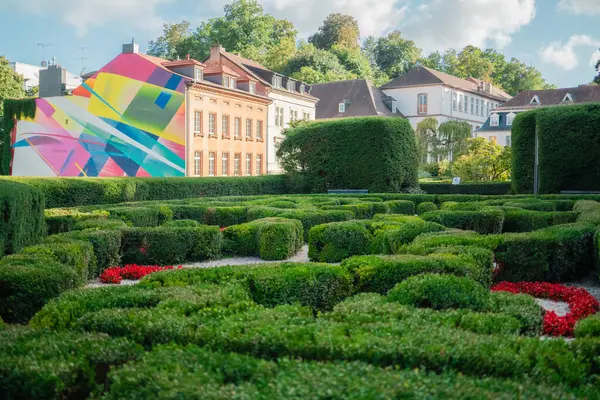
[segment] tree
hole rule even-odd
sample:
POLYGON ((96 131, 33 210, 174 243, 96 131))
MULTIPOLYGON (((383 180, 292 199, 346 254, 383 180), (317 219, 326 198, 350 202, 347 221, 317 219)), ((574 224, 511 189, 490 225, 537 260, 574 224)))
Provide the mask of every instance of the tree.
POLYGON ((368 59, 371 64, 372 68, 377 68, 376 55, 377 38, 371 35, 363 39, 361 49, 364 56, 368 59))
POLYGON ((148 45, 148 54, 153 56, 160 57, 172 60, 178 57, 178 48, 179 44, 191 35, 190 26, 190 22, 185 20, 178 23, 171 24, 167 23, 163 23, 163 35, 158 38, 154 41, 150 41, 148 45))
POLYGON ((600 85, 600 49, 599 52, 599 58, 595 66, 595 69, 598 74, 594 79, 593 83, 597 84, 595 85, 600 85))
POLYGON ((414 41, 403 38, 401 32, 396 30, 391 32, 386 36, 378 39, 375 49, 375 60, 380 69, 392 79, 407 72, 416 65, 421 56, 421 49, 417 47, 414 41))
POLYGON ((471 127, 467 122, 452 120, 447 121, 439 125, 437 119, 433 117, 428 117, 421 121, 417 126, 416 131, 417 143, 420 159, 425 164, 430 157, 436 162, 447 159, 449 160, 456 159, 467 151, 467 141, 471 135, 471 127))
POLYGON ((335 45, 348 48, 358 48, 360 36, 358 22, 351 16, 338 13, 328 15, 321 26, 316 33, 309 38, 309 43, 320 49, 329 50, 335 45))
POLYGON ((25 97, 24 84, 23 77, 12 69, 8 60, 4 56, 0 56, 0 119, 3 114, 3 103, 5 99, 18 98, 25 97))
POLYGON ((485 57, 483 51, 475 46, 469 45, 464 48, 458 55, 457 59, 458 63, 454 69, 454 75, 463 78, 474 77, 488 82, 492 82, 492 74, 494 70, 494 67, 491 61, 485 57))
POLYGON ((430 68, 440 71, 444 70, 443 69, 443 62, 442 55, 439 51, 435 51, 427 56, 427 57, 422 58, 419 60, 419 64, 424 66, 430 68))
POLYGON ((433 149, 437 142, 438 122, 435 117, 427 117, 418 123, 415 131, 417 142, 417 147, 419 154, 419 159, 422 164, 428 163, 428 156, 430 153, 430 148, 433 149))
POLYGON ((295 56, 289 61, 283 71, 283 73, 308 83, 318 83, 357 78, 357 75, 346 70, 340 63, 336 55, 329 51, 317 48, 312 44, 303 43, 298 49, 295 56))
POLYGON ((455 175, 460 176, 463 180, 470 181, 503 181, 509 179, 510 175, 511 161, 511 146, 503 147, 484 138, 474 138, 468 140, 468 150, 467 154, 463 155, 457 159, 452 168, 455 175))

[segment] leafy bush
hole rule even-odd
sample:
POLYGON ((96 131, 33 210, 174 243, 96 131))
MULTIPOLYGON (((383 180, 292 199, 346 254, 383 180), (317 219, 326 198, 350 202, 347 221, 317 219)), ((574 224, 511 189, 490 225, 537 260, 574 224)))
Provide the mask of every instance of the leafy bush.
POLYGON ((504 314, 486 313, 468 313, 462 317, 459 323, 461 328, 480 334, 488 334, 519 335, 521 328, 521 324, 518 319, 512 316, 504 314))
POLYGON ((490 295, 490 311, 505 314, 516 318, 521 323, 521 334, 532 336, 537 336, 541 333, 544 311, 536 302, 532 296, 521 294, 516 294, 505 292, 492 292, 490 295))
POLYGON ((247 221, 247 207, 242 206, 220 207, 216 207, 205 205, 192 205, 181 204, 179 205, 168 205, 173 211, 173 218, 177 220, 180 219, 189 219, 197 221, 202 224, 211 225, 217 225, 224 227, 244 223, 247 221))
POLYGON ((163 227, 173 227, 177 228, 186 227, 196 227, 200 226, 200 223, 195 220, 183 219, 179 220, 173 220, 163 224, 163 227))
POLYGON ((341 210, 348 211, 352 212, 356 219, 370 219, 375 213, 375 203, 358 203, 356 204, 328 205, 320 206, 324 210, 341 210))
POLYGON ((577 338, 592 337, 596 338, 600 337, 600 315, 598 314, 588 316, 588 317, 582 320, 578 321, 575 327, 575 335, 577 338))
POLYGON ((304 232, 304 241, 308 241, 309 230, 314 226, 332 222, 345 221, 355 218, 352 211, 332 210, 308 210, 296 209, 294 210, 287 210, 279 214, 278 217, 282 218, 299 220, 302 223, 304 232))
POLYGON ((47 331, 22 328, 0 331, 0 391, 5 399, 36 399, 87 398, 97 384, 108 385, 107 374, 110 369, 137 358, 142 352, 141 347, 127 340, 121 339, 113 339, 105 335, 70 332, 52 333, 47 331))
POLYGON ((484 310, 488 308, 489 302, 489 292, 482 286, 470 278, 462 277, 451 275, 429 274, 410 277, 395 286, 388 294, 388 300, 400 303, 400 304, 437 309, 460 308, 466 308, 476 310, 484 310))
POLYGON ((504 208, 503 210, 505 215, 503 229, 504 232, 528 232, 545 228, 550 226, 575 222, 579 214, 575 212, 542 212, 516 209, 504 208))
POLYGON ((438 208, 436 204, 432 202, 422 202, 417 205, 416 211, 418 215, 420 215, 429 212, 438 210, 438 208))
POLYGON ((389 213, 393 214, 415 215, 415 203, 409 200, 391 200, 386 202, 389 208, 389 213))
POLYGON ((168 206, 150 206, 148 207, 121 207, 109 208, 107 209, 111 218, 117 218, 122 220, 131 226, 142 227, 154 227, 159 226, 169 221, 173 218, 173 212, 168 206))
POLYGON ((377 214, 372 221, 381 221, 381 223, 377 222, 371 222, 367 224, 374 237, 371 247, 370 253, 375 254, 396 254, 405 245, 409 244, 418 236, 425 233, 442 231, 446 228, 439 224, 430 222, 426 222, 419 218, 406 216, 377 214))
POLYGON ((73 230, 76 224, 81 221, 105 219, 110 214, 106 211, 100 211, 100 210, 89 212, 84 212, 74 209, 67 209, 58 208, 52 209, 45 210, 45 221, 48 228, 48 233, 49 235, 66 232, 73 230))
POLYGON ((504 220, 504 213, 500 210, 496 208, 483 208, 477 211, 446 210, 430 211, 419 216, 426 221, 435 222, 450 228, 475 231, 482 234, 494 234, 501 233, 504 220))
POLYGON ((29 254, 33 256, 47 257, 57 262, 74 267, 79 277, 79 283, 82 284, 86 282, 88 278, 93 278, 97 267, 97 263, 92 244, 86 241, 78 240, 72 240, 60 242, 50 242, 39 245, 28 247, 22 250, 22 254, 29 254))
POLYGON ((72 230, 84 230, 88 229, 103 230, 108 230, 121 229, 127 227, 126 223, 124 221, 115 219, 105 219, 89 219, 82 221, 78 222, 74 225, 72 230))
POLYGON ((551 211, 555 211, 556 206, 554 202, 548 201, 543 201, 535 199, 527 200, 529 199, 519 200, 511 201, 504 203, 504 206, 511 207, 516 207, 521 208, 526 210, 539 211, 545 211, 549 212, 551 211))
POLYGON ((508 194, 511 188, 511 182, 487 182, 483 183, 477 182, 465 182, 458 185, 454 185, 450 183, 432 183, 428 182, 426 183, 419 183, 420 188, 425 192, 429 194, 463 194, 468 195, 468 194, 491 195, 504 195, 508 194))
POLYGON ((327 262, 339 262, 353 255, 367 254, 373 237, 367 228, 365 223, 358 221, 350 221, 346 222, 338 222, 315 226, 309 231, 309 257, 312 261, 327 262))
POLYGON ((418 158, 415 135, 407 120, 395 118, 361 117, 316 122, 299 126, 288 132, 277 153, 285 170, 294 177, 299 176, 303 186, 311 188, 313 192, 324 192, 328 189, 366 189, 372 192, 398 192, 404 188, 417 186, 418 158))
POLYGON ((44 197, 41 191, 35 189, 21 184, 2 179, 0 182, 0 212, 3 216, 0 226, 0 257, 7 254, 15 253, 26 246, 38 243, 46 235, 46 229, 44 221, 44 197))

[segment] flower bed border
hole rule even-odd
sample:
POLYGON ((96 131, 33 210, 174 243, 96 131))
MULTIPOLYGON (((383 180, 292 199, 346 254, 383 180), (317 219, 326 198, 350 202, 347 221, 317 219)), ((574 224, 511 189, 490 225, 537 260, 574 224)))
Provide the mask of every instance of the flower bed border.
POLYGON ((544 316, 543 325, 543 332, 548 335, 555 336, 562 336, 573 337, 575 324, 580 320, 590 315, 597 313, 600 309, 600 304, 588 291, 582 288, 570 287, 559 284, 544 282, 519 282, 517 283, 504 281, 497 284, 490 289, 493 291, 504 291, 514 293, 523 293, 528 294, 537 298, 542 298, 557 301, 563 301, 568 303, 570 310, 565 316, 560 317, 553 311, 547 311, 544 316))
MULTIPOLYGON (((130 264, 123 267, 117 266, 108 268, 104 270, 100 277, 100 282, 108 284, 120 284, 123 279, 134 280, 139 280, 145 276, 157 272, 175 268, 174 266, 142 266, 135 264, 130 264)), ((176 268, 182 269, 181 265, 176 268)))

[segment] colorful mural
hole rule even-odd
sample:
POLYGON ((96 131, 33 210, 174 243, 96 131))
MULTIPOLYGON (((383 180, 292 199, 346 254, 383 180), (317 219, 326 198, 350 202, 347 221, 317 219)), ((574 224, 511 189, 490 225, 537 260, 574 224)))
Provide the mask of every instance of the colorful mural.
POLYGON ((185 175, 185 78, 170 71, 161 65, 164 60, 140 54, 121 54, 77 88, 72 96, 41 98, 36 100, 37 109, 35 119, 18 121, 13 139, 13 156, 12 176, 135 176, 139 177, 148 176, 160 177, 185 175))

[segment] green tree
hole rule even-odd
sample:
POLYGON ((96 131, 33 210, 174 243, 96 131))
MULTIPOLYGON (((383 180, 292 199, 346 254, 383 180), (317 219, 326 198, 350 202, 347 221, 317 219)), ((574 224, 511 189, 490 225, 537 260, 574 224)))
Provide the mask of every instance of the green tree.
POLYGON ((394 78, 407 72, 416 65, 421 56, 421 49, 417 47, 414 41, 403 38, 401 32, 396 30, 391 32, 386 36, 378 39, 375 49, 375 59, 379 68, 391 78, 394 78))
POLYGON ((23 77, 12 69, 9 62, 4 56, 0 56, 0 147, 2 146, 1 139, 3 136, 3 126, 4 100, 8 99, 25 97, 26 94, 24 90, 24 81, 23 77))
POLYGON ((302 80, 308 83, 317 83, 348 79, 354 79, 358 76, 345 69, 335 54, 329 51, 317 48, 312 44, 302 43, 298 49, 294 57, 290 59, 283 71, 283 73, 291 76, 296 79, 302 80))
POLYGON ((463 78, 474 77, 488 82, 492 82, 492 74, 494 71, 494 66, 490 60, 484 56, 484 54, 482 50, 474 46, 468 45, 458 55, 457 60, 457 64, 454 70, 454 75, 463 78))
POLYGON ((594 79, 593 83, 597 84, 595 85, 600 85, 600 52, 599 54, 599 58, 595 66, 595 69, 597 73, 597 75, 594 79))
POLYGON ((474 138, 468 140, 468 152, 457 159, 452 168, 454 175, 459 176, 464 180, 469 181, 504 181, 509 179, 511 166, 511 146, 503 147, 484 138, 474 138))
POLYGON ((171 60, 177 58, 178 54, 178 46, 187 38, 191 36, 190 26, 190 22, 185 20, 178 23, 171 24, 167 23, 163 23, 163 35, 158 38, 154 41, 150 41, 148 45, 148 54, 153 56, 165 58, 171 60))
POLYGON ((428 117, 418 123, 415 131, 420 160, 425 164, 428 160, 428 155, 436 162, 448 159, 455 159, 467 152, 467 141, 471 136, 471 126, 466 122, 462 121, 450 120, 438 125, 437 119, 433 117, 428 117))
POLYGON ((358 23, 354 17, 338 13, 328 15, 316 33, 309 38, 309 43, 320 49, 328 50, 337 45, 343 47, 355 49, 359 47, 359 42, 360 36, 358 23))
POLYGON ((419 159, 422 164, 428 163, 428 156, 430 153, 430 149, 433 150, 437 144, 438 124, 437 118, 433 117, 427 117, 417 124, 415 131, 417 142, 417 147, 419 154, 419 159))
POLYGON ((361 49, 364 55, 369 61, 373 69, 377 67, 376 55, 377 37, 371 35, 363 39, 361 49))
POLYGON ((430 68, 443 72, 444 67, 443 66, 443 60, 442 55, 439 51, 435 51, 427 56, 427 57, 422 58, 419 60, 419 64, 424 66, 430 68))

